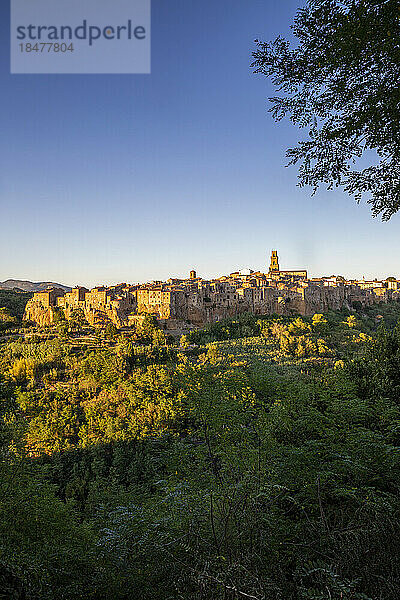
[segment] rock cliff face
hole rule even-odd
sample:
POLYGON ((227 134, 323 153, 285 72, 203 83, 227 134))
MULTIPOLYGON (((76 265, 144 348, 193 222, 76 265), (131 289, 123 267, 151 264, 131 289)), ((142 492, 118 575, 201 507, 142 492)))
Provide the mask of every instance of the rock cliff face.
POLYGON ((32 299, 27 302, 23 319, 26 320, 32 321, 40 326, 47 326, 51 325, 54 321, 54 316, 55 314, 54 307, 50 306, 46 307, 42 303, 35 300, 36 299, 32 299))
POLYGON ((356 301, 363 306, 376 302, 384 302, 397 297, 400 293, 385 288, 365 289, 351 283, 331 287, 304 281, 298 282, 280 282, 276 285, 237 287, 229 283, 225 284, 208 282, 201 288, 189 285, 185 288, 179 286, 175 288, 161 285, 138 288, 124 284, 111 288, 99 287, 89 291, 84 288, 75 288, 69 293, 61 289, 54 289, 35 293, 34 298, 27 303, 24 318, 33 321, 41 326, 52 325, 57 311, 62 310, 67 320, 74 318, 75 311, 80 310, 90 325, 102 327, 111 322, 119 328, 129 325, 131 317, 147 313, 153 314, 169 328, 169 322, 180 322, 181 327, 190 326, 201 327, 206 324, 228 318, 233 318, 244 312, 251 312, 258 315, 267 314, 289 315, 296 314, 307 316, 320 312, 339 309, 344 306, 349 307, 356 301))
MULTIPOLYGON (((91 326, 104 326, 111 321, 117 328, 120 328, 128 325, 128 318, 129 314, 125 311, 121 310, 114 306, 106 306, 103 310, 91 308, 83 308, 84 315, 86 319, 91 326)), ((68 315, 65 316, 69 319, 68 315)))

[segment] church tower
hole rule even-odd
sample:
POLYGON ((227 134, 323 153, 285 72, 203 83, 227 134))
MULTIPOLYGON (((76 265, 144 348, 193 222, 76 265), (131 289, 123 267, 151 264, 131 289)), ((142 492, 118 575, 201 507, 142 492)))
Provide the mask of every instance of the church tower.
POLYGON ((276 250, 272 250, 270 264, 269 273, 278 273, 280 269, 279 268, 279 263, 278 254, 276 250))

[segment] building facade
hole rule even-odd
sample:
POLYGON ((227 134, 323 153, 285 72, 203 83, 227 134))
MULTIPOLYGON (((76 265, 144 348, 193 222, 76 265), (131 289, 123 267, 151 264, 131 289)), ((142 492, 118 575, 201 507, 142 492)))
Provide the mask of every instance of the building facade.
POLYGON ((331 309, 336 310, 345 307, 351 308, 355 304, 366 306, 378 302, 385 302, 400 297, 400 282, 392 277, 384 281, 350 281, 335 276, 308 279, 306 270, 280 270, 277 250, 272 250, 268 273, 246 269, 212 280, 201 279, 193 269, 187 279, 172 278, 165 282, 155 282, 135 286, 124 284, 108 287, 97 287, 91 290, 81 287, 74 288, 70 293, 56 288, 37 293, 27 304, 24 318, 40 325, 51 325, 60 312, 66 319, 72 319, 81 313, 91 326, 102 326, 110 322, 119 328, 134 325, 142 314, 153 314, 165 329, 184 329, 188 327, 197 327, 226 318, 232 318, 244 312, 251 312, 258 315, 273 314, 283 315, 300 314, 305 316, 331 309))

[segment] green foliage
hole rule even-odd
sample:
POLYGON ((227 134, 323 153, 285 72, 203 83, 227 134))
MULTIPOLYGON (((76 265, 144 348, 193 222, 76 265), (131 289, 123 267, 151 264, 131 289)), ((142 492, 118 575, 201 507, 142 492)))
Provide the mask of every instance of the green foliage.
POLYGON ((152 337, 152 345, 158 347, 164 346, 168 343, 167 342, 165 334, 162 330, 158 329, 157 329, 153 332, 152 337))
POLYGON ((83 378, 95 385, 100 385, 107 386, 119 381, 123 377, 125 370, 124 364, 120 356, 116 355, 112 350, 104 349, 106 350, 94 351, 90 352, 77 366, 77 374, 79 373, 83 378))
POLYGON ((186 335, 182 335, 180 338, 180 347, 184 349, 186 349, 189 347, 189 343, 188 339, 186 335))
POLYGON ((0 309, 0 322, 1 324, 8 323, 16 323, 17 319, 10 313, 9 309, 2 307, 0 309))
POLYGON ((54 324, 59 326, 62 325, 67 325, 66 322, 65 315, 63 309, 59 307, 53 307, 53 320, 54 324))
POLYGON ((368 397, 377 401, 381 401, 388 399, 399 404, 400 394, 400 327, 398 326, 393 330, 388 332, 382 325, 378 332, 377 339, 367 345, 361 355, 356 357, 353 361, 348 364, 348 370, 351 377, 353 377, 358 384, 358 394, 363 398, 368 397))
POLYGON ((303 317, 244 317, 206 327, 167 347, 164 333, 151 316, 145 318, 141 331, 113 333, 112 337, 78 336, 76 330, 59 338, 57 328, 1 345, 0 354, 0 597, 22 600, 61 599, 170 600, 174 598, 217 600, 251 597, 257 600, 346 599, 397 600, 400 592, 399 518, 400 504, 400 328, 389 327, 400 315, 399 304, 375 306, 353 315, 348 311, 303 317))
POLYGON ((18 321, 17 317, 12 315, 9 309, 1 307, 0 308, 0 332, 2 331, 6 331, 16 327, 18 321))
POLYGON ((69 331, 76 331, 81 329, 86 326, 88 324, 84 314, 84 312, 81 308, 77 308, 73 310, 69 320, 68 321, 68 325, 69 331))
POLYGON ((118 334, 118 330, 116 326, 111 322, 109 322, 105 327, 104 331, 105 335, 106 338, 113 339, 118 334))
POLYGON ((327 331, 328 327, 328 322, 326 318, 325 318, 323 314, 314 314, 312 318, 312 326, 313 330, 319 332, 323 332, 327 331))
POLYGON ((45 481, 36 470, 28 468, 25 463, 16 462, 1 466, 0 503, 0 593, 2 598, 39 598, 45 600, 82 597, 80 589, 84 580, 87 595, 93 593, 92 576, 94 565, 91 549, 96 541, 89 523, 81 523, 72 509, 55 495, 55 488, 45 481))
POLYGON ((347 317, 347 318, 343 323, 349 327, 351 329, 355 328, 357 325, 357 320, 355 316, 353 315, 351 315, 347 317))
POLYGON ((257 50, 253 54, 255 71, 270 78, 279 95, 270 99, 272 103, 271 112, 277 121, 287 116, 297 125, 308 130, 296 147, 286 151, 291 164, 300 164, 299 173, 300 185, 310 185, 316 190, 320 184, 326 184, 329 189, 339 186, 359 201, 365 195, 372 207, 373 216, 382 215, 383 220, 387 220, 400 208, 399 162, 398 158, 400 150, 398 131, 399 109, 397 81, 400 75, 400 51, 399 46, 400 24, 397 0, 308 0, 305 6, 298 10, 292 29, 296 40, 295 46, 280 36, 272 43, 258 42, 257 50), (361 168, 359 160, 365 153, 369 164, 361 168))
POLYGON ((81 445, 86 446, 100 441, 105 442, 138 439, 153 434, 158 435, 165 431, 174 430, 175 422, 180 416, 180 406, 181 394, 175 394, 173 381, 166 370, 154 366, 141 373, 134 373, 129 383, 120 385, 107 390, 103 389, 98 395, 87 400, 81 405, 84 411, 84 419, 80 428, 79 435, 81 445))
POLYGON ((311 327, 308 323, 304 322, 300 317, 294 320, 289 324, 288 329, 289 334, 291 334, 295 336, 301 336, 306 335, 311 332, 311 327))
POLYGON ((24 313, 26 304, 28 300, 32 298, 33 294, 28 292, 19 292, 12 290, 4 290, 0 289, 0 309, 5 308, 9 314, 18 319, 21 320, 24 313))
POLYGON ((3 368, 4 374, 19 385, 32 387, 37 383, 41 382, 44 376, 52 372, 58 377, 62 377, 68 355, 68 351, 63 347, 59 340, 34 341, 32 337, 31 341, 20 341, 12 342, 6 345, 0 357, 0 364, 3 368))
POLYGON ((259 334, 262 330, 267 328, 267 323, 273 319, 272 317, 265 317, 262 319, 251 313, 243 313, 233 320, 224 320, 213 323, 200 330, 196 330, 191 332, 185 336, 189 343, 200 344, 207 344, 211 342, 233 339, 237 339, 245 337, 251 337, 259 334))

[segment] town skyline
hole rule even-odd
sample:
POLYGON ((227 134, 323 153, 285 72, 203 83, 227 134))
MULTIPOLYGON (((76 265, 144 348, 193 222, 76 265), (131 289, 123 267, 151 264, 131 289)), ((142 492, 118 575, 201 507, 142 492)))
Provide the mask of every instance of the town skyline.
POLYGON ((310 189, 297 187, 297 168, 286 168, 285 150, 298 142, 298 131, 288 123, 275 124, 267 111, 273 88, 265 78, 254 74, 250 66, 255 39, 273 39, 278 35, 292 36, 289 25, 298 7, 297 0, 282 3, 233 1, 189 3, 152 1, 152 75, 59 75, 9 75, 8 2, 0 6, 2 52, 0 58, 0 110, 3 135, 0 142, 2 221, 7 224, 0 238, 0 281, 11 277, 36 281, 47 280, 92 286, 120 281, 143 281, 183 275, 193 266, 208 279, 241 267, 261 268, 265 247, 279 247, 287 265, 306 264, 311 274, 339 273, 347 277, 382 277, 400 272, 400 220, 397 214, 387 224, 373 219, 366 203, 358 204, 339 191, 320 191, 313 197, 310 189))
POLYGON ((69 291, 55 287, 36 292, 26 305, 24 319, 40 326, 52 325, 60 320, 75 320, 78 314, 92 326, 104 327, 111 323, 120 329, 140 325, 146 315, 153 315, 164 329, 177 332, 193 327, 198 327, 248 312, 257 315, 276 315, 289 316, 295 314, 308 316, 329 310, 353 309, 400 299, 400 281, 393 277, 383 281, 349 280, 339 276, 310 278, 306 269, 281 269, 277 250, 271 250, 269 266, 265 271, 254 271, 248 268, 209 280, 202 278, 193 268, 184 279, 170 277, 167 281, 156 281, 140 284, 121 283, 115 286, 97 286, 91 290, 82 286, 77 286, 69 291))
MULTIPOLYGON (((110 287, 116 286, 121 284, 138 285, 157 282, 164 283, 173 278, 179 280, 184 280, 188 278, 187 276, 192 270, 196 272, 199 278, 205 280, 214 280, 249 270, 249 273, 268 273, 268 263, 270 255, 266 254, 266 259, 260 269, 257 269, 255 265, 240 265, 227 270, 223 273, 203 273, 199 272, 195 265, 188 264, 186 271, 176 272, 169 272, 168 276, 163 278, 150 276, 142 280, 135 278, 130 278, 93 281, 73 281, 75 282, 61 281, 56 282, 51 278, 43 278, 36 281, 27 278, 9 277, 2 282, 0 280, 0 284, 9 281, 18 281, 28 283, 37 283, 50 282, 71 288, 80 287, 94 288, 103 286, 110 287)), ((346 280, 351 281, 359 281, 363 280, 372 281, 384 281, 390 278, 400 279, 400 273, 393 272, 385 274, 383 266, 381 273, 372 273, 367 270, 363 274, 355 273, 349 275, 344 272, 332 272, 324 271, 316 273, 309 269, 308 265, 294 264, 293 269, 299 270, 303 269, 307 270, 309 280, 317 278, 342 277, 346 280)), ((284 256, 280 266, 289 267, 284 256)), ((279 257, 283 254, 279 251, 279 257)), ((276 251, 272 249, 270 252, 276 251)))

